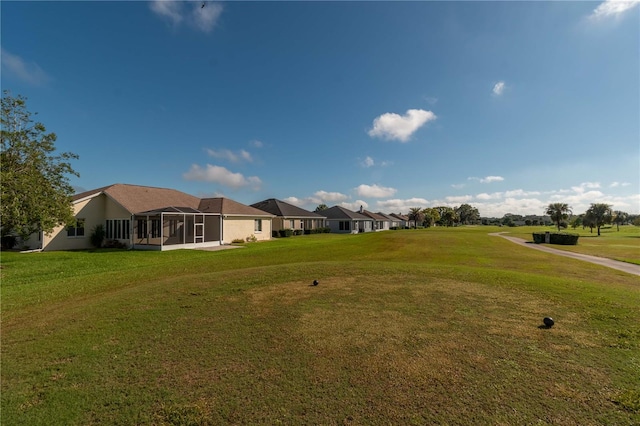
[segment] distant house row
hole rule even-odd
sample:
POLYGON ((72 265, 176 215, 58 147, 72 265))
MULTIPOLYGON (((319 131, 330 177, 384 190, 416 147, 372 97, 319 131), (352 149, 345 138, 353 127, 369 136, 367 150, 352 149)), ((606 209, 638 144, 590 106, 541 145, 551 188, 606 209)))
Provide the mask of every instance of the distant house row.
POLYGON ((334 206, 318 213, 309 211, 276 199, 268 199, 248 206, 225 197, 200 198, 172 189, 123 184, 115 184, 74 195, 72 201, 76 222, 75 226, 58 226, 49 236, 41 232, 32 236, 23 244, 30 249, 55 250, 92 249, 90 235, 98 225, 103 225, 107 240, 129 248, 138 249, 163 250, 212 247, 248 239, 261 241, 270 239, 281 230, 292 230, 298 234, 327 227, 332 233, 356 233, 380 231, 409 226, 409 218, 399 214, 372 213, 361 208, 357 213, 340 206, 334 206))

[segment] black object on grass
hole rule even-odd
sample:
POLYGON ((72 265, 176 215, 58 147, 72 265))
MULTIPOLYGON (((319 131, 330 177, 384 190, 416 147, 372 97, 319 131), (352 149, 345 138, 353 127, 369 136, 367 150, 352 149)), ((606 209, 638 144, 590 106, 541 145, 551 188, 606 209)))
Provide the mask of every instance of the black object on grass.
POLYGON ((314 280, 313 282, 313 286, 317 286, 319 284, 318 280, 314 280))
POLYGON ((551 317, 545 317, 543 320, 545 326, 550 328, 551 327, 553 326, 555 322, 554 321, 551 317))

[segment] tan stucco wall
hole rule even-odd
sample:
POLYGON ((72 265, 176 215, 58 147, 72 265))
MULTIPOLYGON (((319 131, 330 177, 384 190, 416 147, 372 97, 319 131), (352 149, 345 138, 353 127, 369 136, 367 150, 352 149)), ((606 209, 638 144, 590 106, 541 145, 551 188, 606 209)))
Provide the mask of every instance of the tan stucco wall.
POLYGON ((301 219, 292 219, 286 218, 278 217, 273 219, 273 230, 278 231, 284 229, 303 229, 302 226, 303 223, 301 219), (294 227, 291 226, 291 220, 295 221, 294 222, 294 227))
POLYGON ((271 219, 262 218, 262 231, 257 233, 254 229, 254 220, 257 218, 245 217, 238 217, 226 216, 223 220, 223 244, 230 244, 234 239, 245 239, 253 235, 260 241, 271 239, 272 228, 271 223, 271 219))
POLYGON ((94 227, 99 224, 105 225, 105 217, 104 215, 106 198, 103 194, 99 196, 74 204, 75 217, 79 219, 85 219, 85 235, 81 237, 67 237, 66 226, 56 227, 50 236, 44 235, 43 242, 43 250, 67 250, 92 248, 89 238, 94 227))

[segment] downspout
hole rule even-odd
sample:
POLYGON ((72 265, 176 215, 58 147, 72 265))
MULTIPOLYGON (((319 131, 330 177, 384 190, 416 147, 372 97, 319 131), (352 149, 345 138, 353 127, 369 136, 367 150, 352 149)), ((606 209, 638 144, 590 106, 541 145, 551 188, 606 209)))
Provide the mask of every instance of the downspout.
POLYGON ((224 218, 225 216, 221 214, 220 217, 220 244, 224 246, 223 230, 224 229, 223 224, 224 218))

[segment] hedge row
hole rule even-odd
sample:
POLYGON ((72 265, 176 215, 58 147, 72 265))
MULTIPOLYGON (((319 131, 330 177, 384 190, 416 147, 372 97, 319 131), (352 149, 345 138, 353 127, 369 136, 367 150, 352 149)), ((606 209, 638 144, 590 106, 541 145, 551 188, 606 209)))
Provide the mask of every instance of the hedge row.
POLYGON ((284 229, 277 231, 272 231, 272 237, 275 238, 289 237, 293 235, 301 235, 304 233, 305 235, 321 233, 330 233, 330 228, 326 227, 327 228, 307 229, 304 230, 300 229, 292 230, 294 229, 284 229))
MULTIPOLYGON (((565 245, 577 245, 579 237, 579 234, 570 233, 562 232, 550 232, 550 244, 565 245)), ((545 243, 545 232, 533 232, 533 237, 534 243, 538 244, 545 243)))

